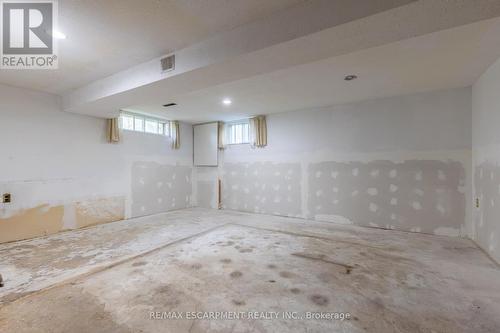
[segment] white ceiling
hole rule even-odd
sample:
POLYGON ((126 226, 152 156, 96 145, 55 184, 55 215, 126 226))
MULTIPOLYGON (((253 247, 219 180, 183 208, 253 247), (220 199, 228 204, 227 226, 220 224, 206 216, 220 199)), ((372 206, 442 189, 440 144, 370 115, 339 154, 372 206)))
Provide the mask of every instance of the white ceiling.
POLYGON ((59 0, 59 30, 67 35, 67 39, 59 42, 59 69, 51 71, 34 71, 0 70, 0 83, 58 94, 62 94, 137 64, 182 48, 202 40, 210 36, 259 19, 306 1, 305 0, 141 0, 59 0))
POLYGON ((418 92, 469 86, 500 56, 500 44, 497 39, 500 34, 500 17, 397 42, 348 54, 244 79, 179 96, 166 102, 177 102, 178 106, 166 109, 159 105, 135 105, 126 109, 160 115, 168 118, 194 122, 200 122, 212 120, 232 120, 258 114, 265 114, 331 105, 418 92), (346 74, 357 74, 359 79, 349 82, 342 80, 346 74), (227 108, 220 103, 225 96, 233 99, 233 104, 227 108))
POLYGON ((217 120, 230 120, 256 115, 319 107, 384 97, 471 85, 500 55, 500 1, 480 0, 372 0, 235 0, 59 0, 59 29, 69 37, 60 42, 60 69, 53 71, 16 71, 0 70, 0 83, 43 91, 60 95, 62 110, 102 117, 113 117, 123 108, 190 122, 217 120), (164 74, 158 70, 158 57, 173 51, 178 55, 175 71, 164 74), (356 74, 360 79, 350 82, 342 80, 346 74, 356 74), (223 106, 221 102, 227 96, 234 101, 230 107, 223 106), (160 105, 175 101, 179 106, 167 109, 160 105))

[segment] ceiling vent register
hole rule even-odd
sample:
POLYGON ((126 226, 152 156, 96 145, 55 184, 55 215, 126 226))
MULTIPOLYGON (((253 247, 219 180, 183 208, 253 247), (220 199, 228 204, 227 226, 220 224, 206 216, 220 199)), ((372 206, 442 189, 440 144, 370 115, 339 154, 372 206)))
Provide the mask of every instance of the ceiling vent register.
POLYGON ((175 69, 175 55, 173 54, 161 59, 161 64, 162 72, 166 72, 171 71, 175 69))

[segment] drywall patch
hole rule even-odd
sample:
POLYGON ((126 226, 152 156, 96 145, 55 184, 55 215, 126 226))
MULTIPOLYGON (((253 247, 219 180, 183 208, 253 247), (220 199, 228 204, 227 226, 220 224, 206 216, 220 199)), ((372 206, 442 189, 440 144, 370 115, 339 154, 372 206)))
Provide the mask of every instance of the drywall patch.
POLYGON ((485 250, 489 252, 491 256, 500 262, 500 248, 499 239, 495 236, 500 234, 500 224, 498 221, 500 214, 500 166, 496 163, 485 161, 476 166, 474 172, 474 189, 475 197, 479 199, 479 208, 476 208, 477 214, 474 214, 476 228, 477 240, 485 250))
POLYGON ((217 205, 215 201, 216 187, 216 182, 212 181, 197 181, 197 202, 199 207, 208 208, 217 208, 217 205))
POLYGON ((186 208, 190 206, 192 191, 192 167, 179 165, 165 165, 154 162, 137 162, 132 165, 131 179, 132 193, 132 216, 134 217, 154 214, 176 209, 186 208))
POLYGON ((116 221, 123 220, 125 215, 125 197, 122 196, 118 197, 104 198, 92 200, 82 201, 75 203, 76 220, 77 228, 98 224, 116 221))
POLYGON ((332 161, 309 164, 308 181, 308 205, 311 217, 322 216, 342 216, 355 224, 367 226, 378 225, 406 231, 419 230, 425 233, 441 233, 457 236, 465 223, 465 196, 463 189, 465 182, 465 170, 461 162, 429 160, 408 160, 400 163, 380 160, 368 162, 336 162, 332 161), (321 196, 315 195, 322 192, 321 196))
POLYGON ((223 169, 223 207, 229 209, 260 213, 290 216, 301 216, 301 168, 300 163, 283 163, 261 162, 255 162, 253 163, 225 163, 223 169))
POLYGON ((0 218, 0 243, 31 238, 57 233, 63 229, 63 224, 64 206, 52 206, 45 204, 33 208, 20 210, 7 218, 0 218))

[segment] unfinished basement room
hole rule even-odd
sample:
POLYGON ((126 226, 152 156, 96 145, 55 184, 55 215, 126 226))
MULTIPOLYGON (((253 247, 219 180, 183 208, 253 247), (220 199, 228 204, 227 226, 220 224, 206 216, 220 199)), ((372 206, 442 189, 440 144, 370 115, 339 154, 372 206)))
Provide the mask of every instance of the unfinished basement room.
POLYGON ((0 333, 331 333, 500 333, 500 0, 0 0, 0 333))

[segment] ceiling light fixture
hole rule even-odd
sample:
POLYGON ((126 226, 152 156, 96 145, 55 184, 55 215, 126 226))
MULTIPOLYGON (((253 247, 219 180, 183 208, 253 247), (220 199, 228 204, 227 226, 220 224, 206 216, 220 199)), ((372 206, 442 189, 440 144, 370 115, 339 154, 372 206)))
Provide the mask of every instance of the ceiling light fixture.
POLYGON ((228 98, 224 98, 222 102, 223 104, 228 106, 232 104, 232 100, 228 98))
POLYGON ((63 40, 66 39, 66 35, 63 33, 59 31, 55 30, 54 31, 53 29, 52 34, 54 38, 63 40))
POLYGON ((346 81, 350 81, 354 80, 358 78, 356 75, 349 75, 345 76, 344 80, 346 81))

